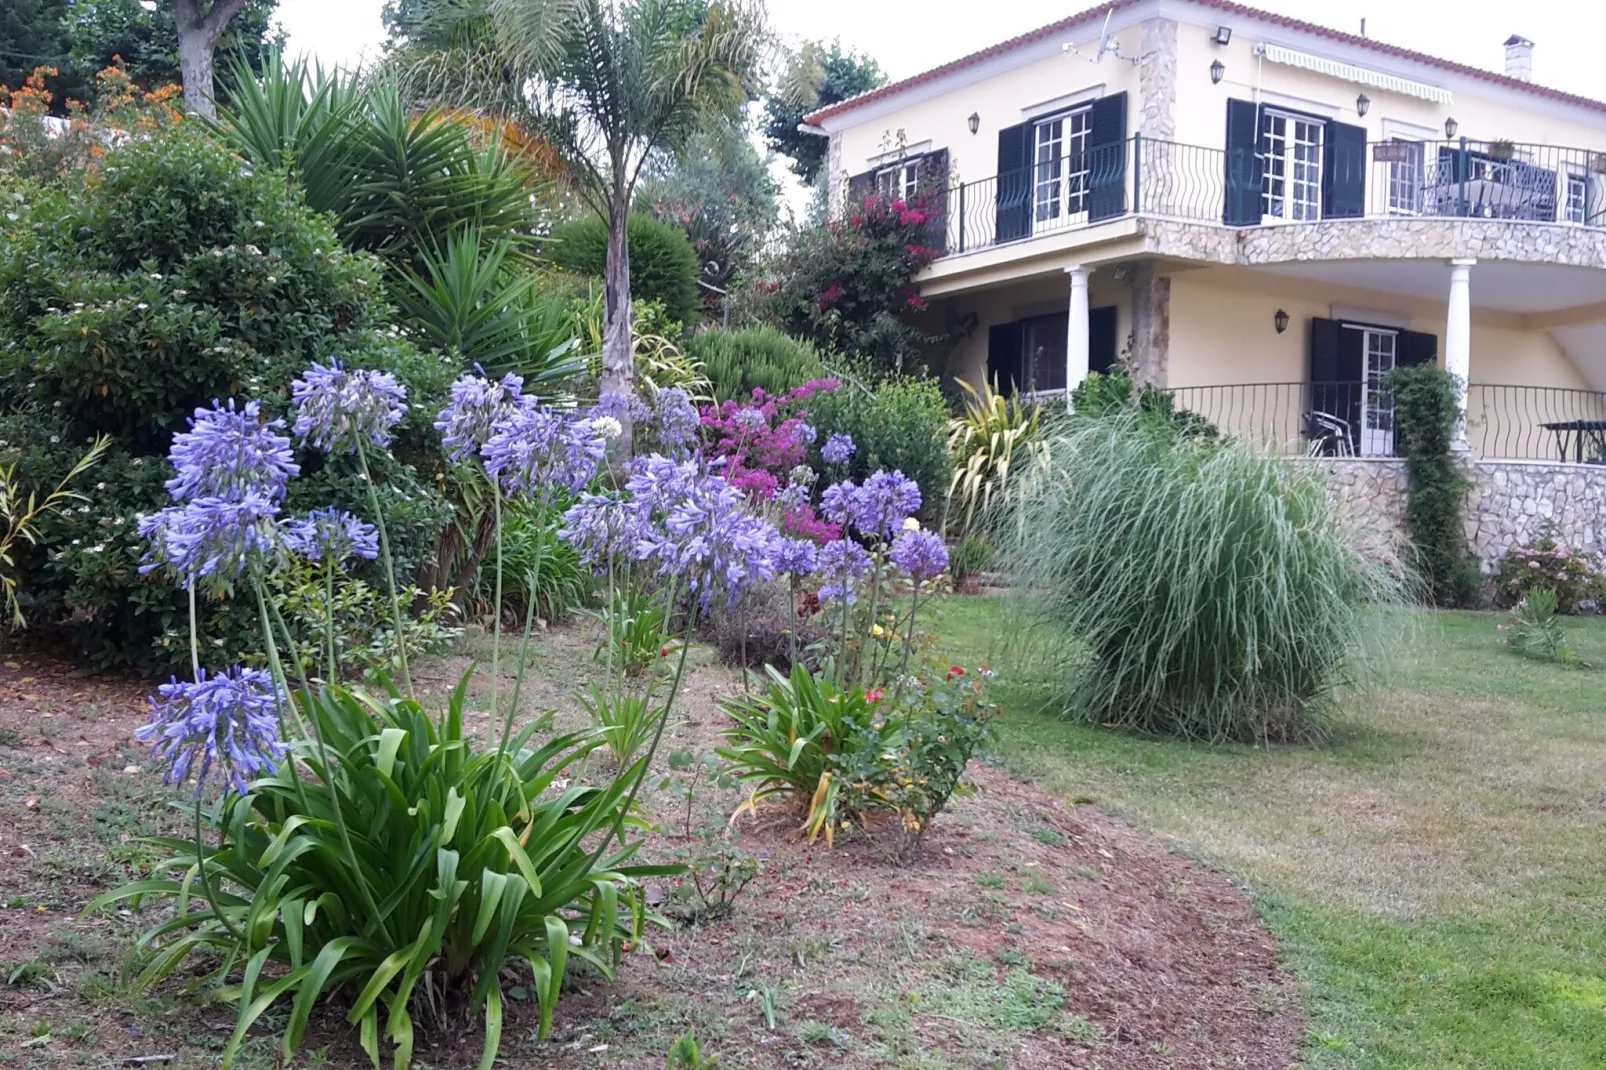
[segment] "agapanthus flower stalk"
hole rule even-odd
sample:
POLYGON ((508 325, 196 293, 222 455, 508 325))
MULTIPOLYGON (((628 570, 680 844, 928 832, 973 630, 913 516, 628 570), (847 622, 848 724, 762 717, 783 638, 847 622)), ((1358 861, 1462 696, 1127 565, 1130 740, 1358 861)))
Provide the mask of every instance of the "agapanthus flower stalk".
POLYGON ((237 581, 255 556, 271 557, 277 551, 279 535, 277 524, 278 502, 252 489, 234 500, 218 497, 201 497, 139 518, 137 531, 151 543, 140 569, 142 573, 166 567, 179 583, 186 585, 208 580, 218 583, 237 581))
POLYGON ((151 721, 134 732, 136 739, 153 744, 153 753, 168 765, 164 778, 168 784, 180 785, 192 775, 196 778, 195 798, 199 798, 210 775, 215 772, 243 795, 248 789, 248 780, 273 771, 290 748, 281 738, 277 707, 283 696, 278 684, 268 672, 235 666, 213 676, 200 668, 193 682, 174 679, 158 688, 160 699, 151 698, 151 721))
POLYGON ((498 425, 520 410, 534 406, 536 399, 522 392, 523 378, 509 373, 496 382, 482 375, 465 374, 452 383, 448 403, 435 422, 434 427, 442 433, 442 443, 453 462, 463 463, 476 459, 498 425))
POLYGON ((346 369, 337 359, 326 366, 315 362, 291 386, 292 401, 297 413, 293 431, 300 440, 326 453, 355 452, 365 443, 383 449, 389 445, 392 429, 406 411, 406 391, 390 372, 346 369))

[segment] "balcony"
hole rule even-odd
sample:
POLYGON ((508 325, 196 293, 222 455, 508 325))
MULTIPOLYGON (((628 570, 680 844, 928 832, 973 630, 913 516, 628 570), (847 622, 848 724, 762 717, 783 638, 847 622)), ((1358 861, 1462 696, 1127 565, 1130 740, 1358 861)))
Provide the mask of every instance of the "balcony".
MULTIPOLYGON (((1176 408, 1201 415, 1224 433, 1282 454, 1340 458, 1397 456, 1393 400, 1385 387, 1359 382, 1281 382, 1180 387, 1167 390, 1176 408)), ((1606 392, 1581 389, 1474 383, 1468 386, 1466 436, 1469 452, 1480 459, 1606 465, 1606 392)))
POLYGON ((1326 145, 1302 158, 1222 150, 1135 136, 1123 142, 1099 147, 1031 168, 967 182, 953 182, 935 195, 942 206, 935 237, 945 256, 954 256, 1133 216, 1242 227, 1347 219, 1479 219, 1561 224, 1606 230, 1606 152, 1500 141, 1386 141, 1349 145, 1326 145))

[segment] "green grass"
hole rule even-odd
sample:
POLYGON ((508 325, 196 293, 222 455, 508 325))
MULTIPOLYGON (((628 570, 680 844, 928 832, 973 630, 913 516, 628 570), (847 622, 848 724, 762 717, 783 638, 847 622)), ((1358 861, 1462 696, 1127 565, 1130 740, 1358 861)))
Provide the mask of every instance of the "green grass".
MULTIPOLYGON (((1308 1068, 1563 1068, 1602 1067, 1606 1051, 1606 694, 1606 670, 1572 671, 1520 658, 1498 646, 1495 614, 1414 613, 1372 690, 1348 696, 1332 742, 1318 748, 1213 747, 1116 733, 1057 720, 1020 693, 1007 697, 1000 719, 1002 760, 1068 799, 1092 799, 1100 808, 1167 836, 1177 848, 1246 881, 1304 987, 1310 1034, 1308 1068)), ((941 629, 948 657, 1009 668, 992 644, 1001 631, 1001 601, 959 598, 945 604, 941 629)), ((1606 667, 1606 620, 1571 618, 1565 625, 1581 659, 1606 667)))

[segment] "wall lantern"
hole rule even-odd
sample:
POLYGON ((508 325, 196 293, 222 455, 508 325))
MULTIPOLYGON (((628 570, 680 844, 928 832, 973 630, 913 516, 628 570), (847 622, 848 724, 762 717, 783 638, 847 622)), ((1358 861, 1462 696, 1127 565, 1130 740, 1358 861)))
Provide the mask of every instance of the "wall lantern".
POLYGON ((972 112, 967 120, 967 125, 970 133, 974 135, 978 132, 980 123, 980 117, 978 112, 972 112))
POLYGON ((1213 61, 1209 69, 1211 80, 1213 84, 1219 84, 1223 78, 1225 69, 1224 65, 1219 59, 1213 61))
POLYGON ((1446 119, 1444 126, 1445 134, 1447 139, 1454 139, 1460 124, 1452 117, 1446 119))
POLYGON ((1218 46, 1227 46, 1230 42, 1232 34, 1232 28, 1225 26, 1218 26, 1211 40, 1218 46))
POLYGON ((1367 114, 1371 103, 1369 98, 1363 93, 1356 98, 1356 107, 1357 115, 1363 117, 1367 114))
POLYGON ((1290 318, 1288 313, 1280 307, 1275 314, 1274 319, 1275 328, 1277 333, 1281 334, 1285 332, 1289 324, 1290 318))

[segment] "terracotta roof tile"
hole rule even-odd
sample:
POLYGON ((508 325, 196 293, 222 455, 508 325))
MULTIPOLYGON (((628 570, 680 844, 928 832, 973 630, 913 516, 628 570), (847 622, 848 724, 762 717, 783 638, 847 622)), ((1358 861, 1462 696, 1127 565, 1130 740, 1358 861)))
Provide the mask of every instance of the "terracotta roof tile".
MULTIPOLYGON (((1366 49, 1385 55, 1430 66, 1503 87, 1606 113, 1606 102, 1601 101, 1411 50, 1226 0, 1188 0, 1195 5, 1228 14, 1250 18, 1366 49)), ((1110 0, 1100 5, 913 76, 868 91, 806 115, 803 120, 811 125, 883 98, 938 79, 1013 50, 1052 37, 1081 24, 1102 20, 1105 14, 1133 6, 1143 0, 1110 0)))

